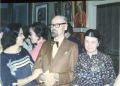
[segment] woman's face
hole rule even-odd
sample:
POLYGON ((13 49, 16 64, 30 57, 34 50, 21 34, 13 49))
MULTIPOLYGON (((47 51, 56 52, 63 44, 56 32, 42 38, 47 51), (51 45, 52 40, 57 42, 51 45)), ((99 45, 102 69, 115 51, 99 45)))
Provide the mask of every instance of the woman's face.
POLYGON ((22 28, 21 27, 18 35, 18 36, 16 40, 16 44, 20 46, 24 45, 23 44, 23 41, 25 37, 24 37, 22 28))
POLYGON ((31 41, 33 44, 38 42, 39 37, 38 37, 32 28, 31 27, 29 31, 30 35, 31 36, 29 36, 31 40, 31 41))
POLYGON ((95 37, 93 37, 85 36, 85 42, 84 40, 85 46, 85 50, 86 48, 87 53, 92 53, 96 51, 98 46, 99 46, 98 39, 95 37))

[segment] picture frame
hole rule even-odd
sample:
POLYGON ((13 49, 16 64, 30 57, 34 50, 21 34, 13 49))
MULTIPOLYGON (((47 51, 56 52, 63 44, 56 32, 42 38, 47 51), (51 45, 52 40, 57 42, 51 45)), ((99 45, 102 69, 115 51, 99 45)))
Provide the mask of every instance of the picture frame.
POLYGON ((74 7, 73 12, 73 24, 74 28, 86 28, 87 19, 86 16, 86 1, 74 1, 74 5, 73 9, 74 7))
POLYGON ((46 2, 45 4, 41 4, 36 6, 35 9, 36 16, 35 17, 35 21, 38 22, 40 21, 41 22, 45 23, 47 26, 48 22, 48 17, 47 19, 48 15, 48 12, 47 14, 48 10, 48 4, 46 2))

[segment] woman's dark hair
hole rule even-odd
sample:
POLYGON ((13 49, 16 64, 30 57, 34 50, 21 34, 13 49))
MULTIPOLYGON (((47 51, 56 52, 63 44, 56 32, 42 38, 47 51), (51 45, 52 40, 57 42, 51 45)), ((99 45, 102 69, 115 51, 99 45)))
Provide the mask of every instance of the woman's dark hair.
POLYGON ((23 28, 23 32, 26 40, 28 38, 30 34, 29 31, 29 26, 26 25, 26 26, 21 27, 23 28))
POLYGON ((39 38, 42 37, 47 40, 48 38, 48 31, 49 29, 44 23, 40 22, 37 22, 33 23, 31 26, 30 24, 30 28, 34 29, 33 30, 39 38))
POLYGON ((12 24, 8 24, 4 29, 3 32, 3 36, 1 40, 1 43, 3 47, 3 50, 15 44, 16 44, 16 39, 18 36, 20 29, 21 27, 22 29, 22 25, 19 23, 10 23, 12 24))
MULTIPOLYGON (((84 40, 85 38, 85 36, 94 37, 98 39, 99 44, 100 44, 97 48, 100 50, 101 46, 101 36, 99 32, 100 31, 98 31, 95 29, 90 29, 86 31, 84 35, 84 40)), ((83 51, 86 51, 85 46, 83 43, 83 51)))
POLYGON ((101 41, 101 37, 100 33, 96 30, 92 29, 90 29, 87 31, 86 32, 84 35, 84 37, 87 36, 92 37, 96 37, 98 40, 99 43, 101 41))

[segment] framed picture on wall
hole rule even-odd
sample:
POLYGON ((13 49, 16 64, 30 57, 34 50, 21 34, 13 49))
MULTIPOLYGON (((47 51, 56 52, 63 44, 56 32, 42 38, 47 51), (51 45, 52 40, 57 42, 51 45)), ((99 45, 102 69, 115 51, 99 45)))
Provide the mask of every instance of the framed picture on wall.
POLYGON ((45 23, 47 26, 48 21, 47 18, 48 20, 47 16, 48 12, 47 14, 48 4, 40 4, 42 5, 37 5, 35 8, 36 17, 35 15, 36 18, 36 22, 40 22, 38 21, 45 23))
POLYGON ((80 28, 78 27, 82 28, 80 27, 85 28, 86 26, 86 20, 87 22, 86 17, 86 1, 75 1, 74 4, 74 10, 73 15, 74 27, 76 28, 80 28))

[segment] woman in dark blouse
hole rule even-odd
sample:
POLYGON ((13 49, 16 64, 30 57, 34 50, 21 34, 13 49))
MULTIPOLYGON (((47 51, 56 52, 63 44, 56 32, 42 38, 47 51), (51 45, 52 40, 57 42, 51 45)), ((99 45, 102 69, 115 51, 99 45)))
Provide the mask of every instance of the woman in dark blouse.
MULTIPOLYGON (((2 33, 4 33, 2 38, 1 41, 3 48, 3 52, 1 53, 0 62, 0 74, 1 76, 0 81, 2 86, 17 86, 15 85, 19 86, 19 84, 18 80, 26 77, 32 74, 32 69, 34 62, 32 59, 32 58, 29 53, 25 49, 21 47, 23 43, 24 37, 22 28, 20 24, 16 23, 14 24, 10 24, 4 28, 4 32, 2 33)), ((35 82, 33 81, 29 83, 23 86, 37 86, 35 82)), ((21 84, 20 86, 22 86, 21 84)))
POLYGON ((99 32, 98 32, 95 30, 89 29, 85 34, 84 38, 85 52, 79 55, 78 61, 75 67, 75 78, 73 82, 72 83, 73 86, 113 86, 114 81, 116 77, 115 74, 114 69, 113 67, 111 57, 110 59, 109 55, 104 54, 97 49, 99 45, 100 41, 100 36, 99 32))

